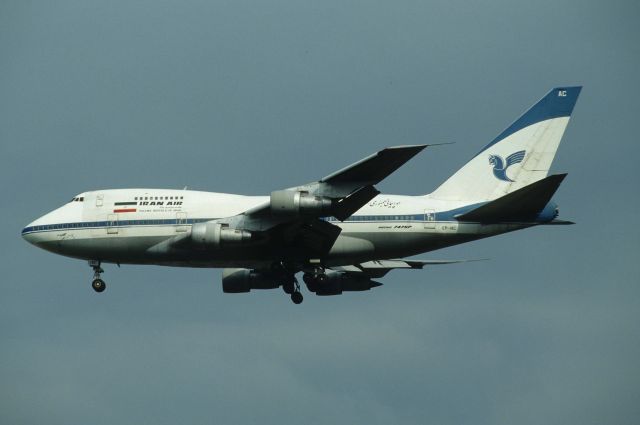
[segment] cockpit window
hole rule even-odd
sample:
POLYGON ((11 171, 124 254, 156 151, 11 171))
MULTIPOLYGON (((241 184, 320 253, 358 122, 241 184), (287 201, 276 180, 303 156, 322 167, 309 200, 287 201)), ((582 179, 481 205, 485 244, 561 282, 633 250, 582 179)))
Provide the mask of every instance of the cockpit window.
POLYGON ((84 201, 84 197, 76 197, 72 198, 69 202, 82 202, 84 201))

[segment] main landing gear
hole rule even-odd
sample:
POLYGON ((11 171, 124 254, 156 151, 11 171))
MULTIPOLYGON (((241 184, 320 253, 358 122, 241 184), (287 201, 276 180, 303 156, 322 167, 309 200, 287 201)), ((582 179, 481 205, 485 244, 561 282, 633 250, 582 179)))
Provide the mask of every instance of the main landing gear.
POLYGON ((300 285, 292 274, 291 278, 286 281, 282 284, 283 291, 291 296, 292 303, 299 304, 303 302, 303 296, 300 290, 300 285))
POLYGON ((327 282, 328 278, 323 268, 316 268, 309 271, 306 271, 303 275, 303 279, 306 284, 308 288, 311 292, 316 292, 327 282))
POLYGON ((94 276, 91 285, 94 290, 99 293, 103 292, 106 288, 105 282, 101 279, 101 275, 104 271, 100 266, 100 261, 93 260, 89 261, 89 266, 93 268, 94 272, 94 276))
POLYGON ((291 294, 291 299, 294 304, 301 304, 303 301, 303 296, 300 290, 300 286, 298 282, 296 281, 294 286, 295 288, 293 292, 291 294))
POLYGON ((301 292, 299 283, 295 277, 295 270, 293 271, 283 263, 274 263, 272 266, 272 273, 274 273, 276 281, 281 282, 282 289, 286 294, 290 295, 291 299, 294 304, 301 304, 304 298, 301 292))

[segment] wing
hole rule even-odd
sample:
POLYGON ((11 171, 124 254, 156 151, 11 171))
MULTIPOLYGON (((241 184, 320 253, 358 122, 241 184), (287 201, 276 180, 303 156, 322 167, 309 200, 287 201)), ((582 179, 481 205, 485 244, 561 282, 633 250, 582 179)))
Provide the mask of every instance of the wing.
POLYGON ((380 191, 373 187, 429 145, 414 145, 412 146, 399 146, 386 148, 344 168, 328 175, 318 181, 287 189, 276 191, 271 193, 270 201, 245 212, 245 217, 262 217, 266 215, 291 214, 315 215, 316 217, 333 216, 342 221, 346 219, 376 196, 380 191))
POLYGON ((389 147, 314 182, 287 189, 272 192, 268 201, 238 215, 219 219, 204 223, 197 223, 192 226, 189 238, 175 238, 169 244, 175 248, 183 244, 198 243, 205 246, 219 246, 226 241, 233 243, 241 240, 247 247, 258 246, 268 250, 274 258, 299 259, 317 259, 328 253, 342 229, 324 219, 333 216, 343 221, 376 196, 379 192, 374 186, 426 147, 427 145, 389 147))
POLYGON ((395 269, 421 269, 428 265, 440 265, 478 261, 482 261, 486 259, 456 260, 417 260, 395 259, 389 260, 376 260, 354 265, 334 267, 331 267, 332 270, 349 274, 361 274, 371 278, 379 278, 384 276, 389 272, 395 269))
POLYGON ((323 178, 318 182, 333 186, 345 186, 353 190, 363 186, 377 184, 396 170, 414 156, 425 148, 428 145, 415 145, 411 146, 399 146, 386 148, 323 178))
POLYGON ((386 148, 344 168, 328 175, 318 181, 287 189, 272 192, 269 201, 236 217, 234 227, 254 231, 264 232, 271 241, 278 241, 277 245, 294 250, 295 254, 312 255, 317 258, 328 252, 341 231, 339 227, 325 221, 323 217, 333 216, 340 220, 346 219, 380 193, 374 186, 424 149, 427 145, 400 146, 386 148))
POLYGON ((522 162, 525 156, 526 151, 525 150, 521 150, 510 155, 506 158, 506 164, 505 169, 514 164, 522 162))
POLYGON ((326 271, 324 280, 321 284, 315 279, 306 275, 303 278, 310 292, 314 292, 318 295, 337 295, 347 291, 366 291, 383 285, 371 279, 383 277, 390 271, 394 269, 422 269, 425 265, 436 264, 447 264, 476 260, 413 260, 395 259, 393 260, 377 260, 353 265, 333 267, 326 271))

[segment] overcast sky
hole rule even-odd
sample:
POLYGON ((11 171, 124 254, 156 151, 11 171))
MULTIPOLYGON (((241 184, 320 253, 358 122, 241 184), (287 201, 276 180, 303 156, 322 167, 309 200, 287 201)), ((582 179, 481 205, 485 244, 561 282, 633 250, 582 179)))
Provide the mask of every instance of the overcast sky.
POLYGON ((640 8, 636 1, 358 1, 15 1, 0 2, 0 154, 2 279, 0 286, 0 422, 8 424, 338 424, 637 424, 640 420, 640 231, 638 227, 638 101, 640 94, 640 8), (393 272, 374 291, 333 297, 307 296, 299 307, 279 290, 227 296, 221 292, 220 271, 106 265, 107 291, 99 296, 90 287, 91 270, 84 262, 53 255, 27 244, 19 235, 23 226, 83 191, 101 188, 142 187, 183 188, 257 194, 315 180, 387 145, 456 142, 424 151, 378 186, 386 193, 423 194, 431 191, 554 85, 585 85, 551 171, 570 173, 556 196, 562 219, 576 220, 577 226, 535 228, 426 254, 427 259, 491 258, 486 262, 393 272))

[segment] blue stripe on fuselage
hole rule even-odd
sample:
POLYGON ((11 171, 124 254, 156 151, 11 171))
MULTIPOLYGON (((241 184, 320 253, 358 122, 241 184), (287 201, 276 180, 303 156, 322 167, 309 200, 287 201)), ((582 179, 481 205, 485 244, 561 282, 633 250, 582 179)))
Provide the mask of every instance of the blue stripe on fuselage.
MULTIPOLYGON (((97 229, 110 227, 117 228, 129 227, 170 226, 192 225, 196 223, 211 221, 217 218, 196 218, 194 219, 164 219, 142 220, 121 220, 86 222, 64 223, 34 226, 25 227, 22 231, 22 235, 33 233, 67 230, 97 229)), ((421 222, 431 221, 436 222, 448 222, 457 221, 456 217, 472 210, 484 204, 485 203, 477 203, 446 211, 434 212, 434 216, 431 220, 426 220, 426 213, 412 214, 384 214, 354 215, 343 221, 347 223, 362 222, 377 222, 400 221, 404 222, 408 221, 421 222)), ((323 220, 330 222, 341 222, 334 217, 324 217, 323 220)), ((546 220, 542 219, 539 221, 543 222, 546 220)), ((553 207, 555 210, 555 203, 553 207)))
MULTIPOLYGON (((121 227, 183 225, 190 225, 201 222, 216 220, 215 218, 197 218, 195 219, 164 219, 142 220, 121 220, 86 222, 64 223, 34 226, 25 227, 22 231, 22 235, 32 233, 53 231, 68 230, 96 229, 110 227, 121 227)), ((415 221, 422 222, 426 221, 424 212, 419 214, 388 214, 354 215, 343 221, 346 222, 372 222, 395 221, 415 221)), ((456 216, 475 208, 481 204, 474 204, 447 211, 436 212, 432 221, 454 221, 456 216)), ((340 222, 333 217, 327 217, 323 219, 330 222, 340 222)))

